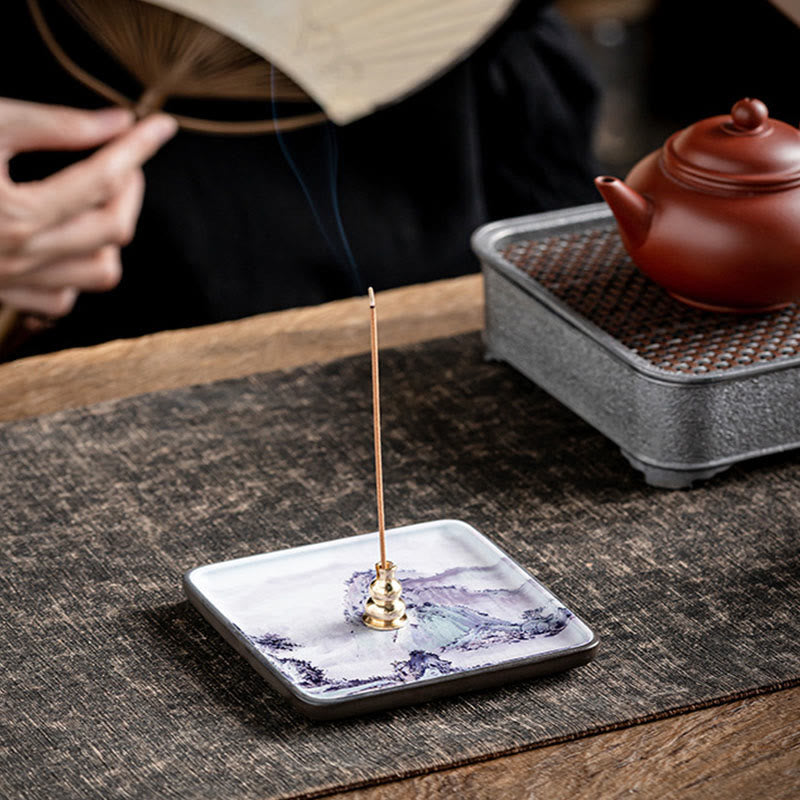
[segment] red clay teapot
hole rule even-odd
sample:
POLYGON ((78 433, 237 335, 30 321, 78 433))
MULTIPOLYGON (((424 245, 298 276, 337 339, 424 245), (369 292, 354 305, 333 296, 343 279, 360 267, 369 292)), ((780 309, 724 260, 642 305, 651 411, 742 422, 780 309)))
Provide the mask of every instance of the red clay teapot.
POLYGON ((643 272, 679 300, 702 309, 727 312, 760 312, 780 308, 800 299, 800 130, 768 116, 767 107, 759 100, 747 98, 734 104, 731 114, 706 118, 672 135, 660 150, 649 154, 632 169, 625 182, 610 176, 598 176, 594 182, 616 217, 622 240, 632 259, 643 272))

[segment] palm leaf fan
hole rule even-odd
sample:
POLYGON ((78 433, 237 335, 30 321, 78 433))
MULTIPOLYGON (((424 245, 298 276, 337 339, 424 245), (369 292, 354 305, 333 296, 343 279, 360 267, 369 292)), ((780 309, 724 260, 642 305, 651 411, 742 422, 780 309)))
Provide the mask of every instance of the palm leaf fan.
MULTIPOLYGON (((142 0, 58 0, 71 17, 141 85, 140 97, 130 97, 80 66, 57 39, 39 0, 27 0, 34 22, 46 44, 60 63, 76 78, 115 104, 132 107, 140 117, 160 108, 173 98, 236 101, 275 100, 283 109, 288 104, 309 105, 312 101, 295 82, 256 53, 224 34, 198 21, 142 0)), ((264 119, 250 120, 211 120, 183 114, 172 114, 183 128, 212 133, 249 134, 288 130, 319 123, 327 117, 320 110, 273 118, 270 105, 264 102, 264 119)))
MULTIPOLYGON (((167 15, 151 16, 143 37, 140 16, 154 13, 146 6, 154 6, 202 24, 219 33, 218 48, 225 37, 269 61, 295 82, 336 124, 346 124, 409 95, 448 70, 485 39, 520 0, 148 0, 59 0, 123 63, 148 74, 145 86, 166 81, 168 71, 174 84, 186 81, 182 70, 176 69, 175 56, 183 60, 185 32, 197 29, 182 27, 179 40, 168 28, 167 15), (153 48, 159 40, 167 49, 164 59, 154 58, 153 48)), ((32 7, 55 0, 27 0, 32 7)), ((242 65, 238 56, 231 57, 238 71, 242 65)))
POLYGON ((344 125, 406 97, 438 77, 478 46, 521 0, 151 0, 160 5, 206 23, 228 35, 278 65, 310 95, 336 124, 344 125))

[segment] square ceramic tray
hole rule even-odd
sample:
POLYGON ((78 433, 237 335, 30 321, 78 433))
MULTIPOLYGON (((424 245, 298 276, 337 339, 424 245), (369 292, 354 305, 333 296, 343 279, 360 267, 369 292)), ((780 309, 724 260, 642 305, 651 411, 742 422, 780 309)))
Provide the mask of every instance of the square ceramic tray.
POLYGON ((598 641, 590 629, 520 565, 471 526, 459 521, 443 520, 387 530, 387 549, 398 570, 410 623, 399 631, 371 631, 361 620, 378 544, 377 534, 368 534, 197 567, 184 575, 186 595, 213 626, 281 694, 306 715, 320 719, 370 712, 538 676, 584 664, 593 657, 598 641))
POLYGON ((508 362, 618 444, 626 458, 654 486, 684 489, 743 460, 800 447, 800 430, 800 305, 762 314, 738 315, 698 311, 674 300, 636 268, 625 251, 610 211, 604 202, 492 223, 475 232, 471 243, 482 263, 485 281, 487 356, 508 362))

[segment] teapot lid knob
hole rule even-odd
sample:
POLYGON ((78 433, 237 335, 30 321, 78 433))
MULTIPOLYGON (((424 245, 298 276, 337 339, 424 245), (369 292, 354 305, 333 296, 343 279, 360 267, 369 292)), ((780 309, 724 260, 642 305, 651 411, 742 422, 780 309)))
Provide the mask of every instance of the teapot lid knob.
POLYGON ((753 98, 745 98, 735 103, 731 111, 731 115, 734 129, 744 132, 755 132, 765 123, 768 118, 768 110, 765 104, 760 100, 753 98))

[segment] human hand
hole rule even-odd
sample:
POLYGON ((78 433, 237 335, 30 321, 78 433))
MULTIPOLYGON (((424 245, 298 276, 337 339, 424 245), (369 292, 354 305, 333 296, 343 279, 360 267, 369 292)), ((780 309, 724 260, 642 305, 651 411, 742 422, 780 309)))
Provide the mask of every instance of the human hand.
POLYGON ((49 317, 61 317, 70 311, 80 291, 103 291, 113 288, 121 278, 120 248, 133 238, 144 189, 142 165, 178 130, 174 119, 163 114, 151 116, 136 124, 132 113, 123 109, 87 111, 0 98, 0 301, 21 310, 49 317), (39 150, 80 150, 105 145, 90 156, 40 181, 13 183, 8 174, 8 161, 19 152, 39 150))

